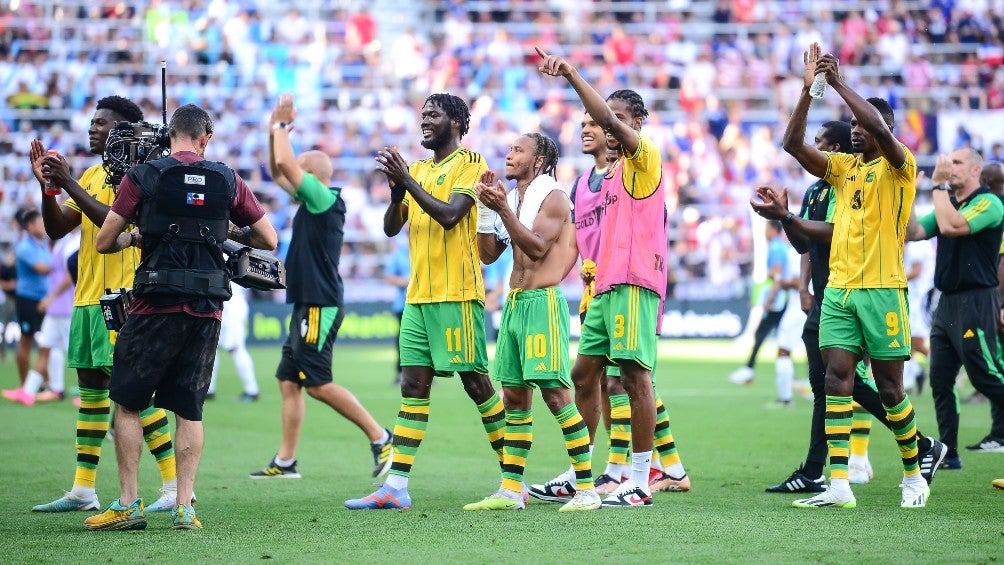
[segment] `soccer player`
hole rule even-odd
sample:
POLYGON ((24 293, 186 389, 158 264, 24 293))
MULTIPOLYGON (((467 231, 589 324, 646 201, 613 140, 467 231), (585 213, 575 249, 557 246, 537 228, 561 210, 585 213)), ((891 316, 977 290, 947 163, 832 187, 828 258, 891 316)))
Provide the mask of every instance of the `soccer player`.
POLYGON ((484 306, 485 294, 476 235, 475 186, 487 168, 482 156, 459 145, 469 127, 470 113, 465 101, 446 92, 429 95, 421 111, 422 146, 432 151, 434 156, 408 165, 396 148, 382 148, 376 157, 377 169, 386 174, 393 196, 383 219, 386 236, 393 237, 408 223, 411 275, 400 331, 400 350, 403 378, 401 388, 402 402, 394 432, 393 462, 386 481, 377 491, 363 498, 345 501, 348 509, 382 509, 409 508, 412 502, 407 488, 412 466, 428 424, 432 378, 459 373, 465 391, 478 408, 487 437, 501 466, 505 418, 503 405, 488 376, 484 306))
MULTIPOLYGON (((893 425, 904 470, 901 507, 925 507, 930 491, 924 472, 932 477, 948 449, 935 439, 920 446, 913 407, 902 386, 903 361, 909 357, 909 325, 905 291, 906 279, 902 261, 904 237, 915 190, 916 164, 912 154, 893 136, 894 115, 887 102, 877 98, 866 100, 849 88, 840 74, 837 59, 831 55, 820 56, 821 48, 815 42, 805 54, 804 85, 785 134, 784 147, 809 173, 826 181, 834 189, 826 222, 809 222, 788 211, 782 218, 794 231, 831 241, 830 274, 821 305, 819 346, 826 360, 826 406, 825 427, 830 461, 831 487, 813 497, 794 501, 793 506, 811 508, 827 506, 851 508, 857 505, 847 476, 855 369, 865 354, 870 356, 874 377, 884 409, 893 425), (851 138, 853 154, 824 152, 804 141, 812 78, 818 72, 824 73, 827 81, 843 99, 853 113, 851 138)), ((756 192, 764 202, 777 202, 780 196, 768 187, 759 187, 756 192)))
MULTIPOLYGON (((231 282, 232 298, 225 303, 222 315, 218 350, 224 350, 230 353, 239 377, 243 386, 243 393, 238 399, 242 402, 253 402, 259 399, 259 389, 255 374, 253 361, 246 347, 246 341, 249 306, 246 296, 247 290, 231 282)), ((207 399, 214 398, 217 382, 219 362, 218 353, 214 360, 210 385, 207 395, 207 399)))
MULTIPOLYGON (((31 143, 30 156, 35 176, 43 190, 46 180, 66 191, 69 197, 61 206, 54 197, 43 194, 41 210, 46 232, 53 239, 60 239, 77 227, 81 228, 78 258, 78 278, 71 317, 70 342, 67 358, 68 367, 77 369, 80 398, 76 429, 76 470, 71 491, 53 502, 36 506, 32 510, 42 512, 60 512, 76 510, 98 510, 100 506, 94 489, 96 472, 104 439, 111 423, 108 389, 117 333, 107 329, 98 301, 106 289, 131 288, 140 256, 139 249, 131 247, 114 254, 102 255, 95 249, 95 238, 109 211, 118 188, 107 182, 107 174, 100 162, 87 169, 77 182, 73 179, 66 161, 57 155, 46 155, 45 147, 37 139, 31 143)), ((171 511, 177 503, 177 480, 174 449, 165 410, 151 406, 140 412, 146 445, 157 460, 163 483, 162 496, 145 509, 150 512, 171 511)), ((110 129, 119 121, 137 122, 143 119, 142 111, 135 103, 118 95, 99 99, 88 130, 90 154, 102 156, 110 129)))
POLYGON ((771 286, 763 300, 763 313, 754 333, 754 342, 747 363, 730 374, 729 379, 732 383, 749 385, 753 383, 754 375, 754 367, 758 353, 763 343, 770 333, 777 329, 787 307, 787 293, 782 290, 782 283, 786 273, 788 256, 782 235, 782 225, 775 223, 768 223, 765 229, 765 236, 768 246, 766 266, 768 271, 767 276, 771 282, 771 286))
POLYGON ((667 240, 662 162, 659 150, 651 140, 639 132, 648 112, 641 97, 631 90, 616 91, 606 101, 586 82, 572 65, 560 57, 550 55, 537 48, 542 60, 538 69, 545 75, 563 77, 575 90, 588 113, 606 133, 608 145, 618 146, 624 156, 611 166, 603 185, 604 209, 601 217, 595 293, 583 324, 578 354, 572 374, 576 387, 576 403, 593 439, 600 414, 600 378, 609 360, 618 364, 630 404, 632 456, 630 478, 622 483, 603 502, 604 507, 651 506, 652 501, 649 479, 656 416, 652 372, 657 354, 657 330, 661 316, 660 305, 665 297, 667 277, 667 240))
POLYGON ((279 450, 267 466, 250 474, 251 478, 299 478, 295 457, 305 412, 303 392, 329 406, 357 426, 367 436, 374 459, 373 478, 389 470, 391 433, 379 424, 349 390, 333 382, 331 351, 344 316, 343 301, 343 284, 338 268, 343 242, 346 207, 340 188, 330 187, 333 172, 330 157, 321 151, 308 151, 296 158, 288 135, 296 113, 292 96, 282 95, 271 116, 269 126, 270 170, 276 183, 301 204, 293 219, 292 234, 286 260, 287 278, 286 302, 294 305, 287 338, 275 375, 282 398, 281 409, 282 435, 279 450))
MULTIPOLYGON (((996 339, 999 319, 1003 317, 998 289, 998 265, 1004 215, 1004 204, 988 187, 980 184, 982 157, 973 148, 965 147, 938 157, 932 176, 934 210, 916 221, 907 235, 911 239, 926 239, 937 236, 934 286, 942 293, 931 324, 930 382, 941 439, 948 447, 947 461, 953 466, 961 467, 958 451, 959 402, 955 386, 960 367, 964 366, 973 386, 990 400, 996 415, 1004 404, 1004 363, 1000 362, 1000 340, 996 339)), ((990 432, 982 441, 968 448, 973 451, 1004 453, 1004 420, 994 418, 990 432)))
POLYGON ((558 153, 554 140, 537 133, 528 133, 514 140, 506 159, 505 178, 516 181, 516 188, 507 195, 502 181, 495 185, 495 175, 488 170, 475 188, 478 199, 478 247, 482 261, 491 265, 512 244, 514 266, 509 283, 511 289, 503 309, 494 367, 494 378, 502 384, 506 414, 501 489, 479 502, 466 505, 464 510, 504 510, 525 508, 522 492, 523 475, 533 436, 531 407, 534 387, 539 388, 545 402, 561 428, 567 452, 576 473, 576 496, 561 508, 562 512, 600 509, 601 499, 593 487, 588 432, 569 391, 572 385, 569 370, 569 309, 562 292, 557 286, 574 266, 577 254, 570 202, 564 190, 553 177, 558 153), (496 232, 496 212, 506 233, 502 239, 496 232))
MULTIPOLYGON (((585 284, 579 310, 580 322, 584 321, 590 303, 595 293, 596 260, 599 250, 599 222, 604 207, 602 187, 610 165, 621 157, 618 147, 608 148, 603 131, 588 113, 584 113, 581 125, 582 152, 593 157, 594 165, 589 172, 580 176, 572 187, 573 218, 578 249, 582 261, 581 278, 585 284)), ((608 436, 608 458, 605 470, 595 481, 595 489, 601 494, 610 494, 628 477, 631 430, 629 397, 620 381, 620 368, 609 364, 600 375, 603 418, 608 436)), ((654 443, 658 456, 653 458, 648 482, 651 490, 683 492, 690 490, 690 481, 682 465, 671 429, 668 412, 657 390, 653 387, 656 405, 656 418, 654 443)), ((568 502, 575 494, 575 469, 571 468, 546 483, 530 485, 530 495, 549 502, 568 502)))

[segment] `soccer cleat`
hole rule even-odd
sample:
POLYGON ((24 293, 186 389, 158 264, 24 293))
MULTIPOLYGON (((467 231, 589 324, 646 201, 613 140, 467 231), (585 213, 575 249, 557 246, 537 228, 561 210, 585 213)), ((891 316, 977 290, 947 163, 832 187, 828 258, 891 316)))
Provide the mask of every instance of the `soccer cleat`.
POLYGON ((375 492, 363 498, 357 499, 351 499, 344 502, 345 507, 351 510, 370 509, 409 509, 411 506, 411 500, 407 488, 393 489, 386 484, 384 484, 375 492))
POLYGON ((925 507, 930 494, 930 487, 927 482, 915 481, 904 481, 902 489, 902 498, 901 507, 906 508, 921 508, 925 507))
POLYGON ((829 507, 846 508, 848 509, 856 507, 856 499, 849 490, 845 495, 838 494, 828 488, 827 490, 807 499, 800 499, 792 502, 792 506, 796 508, 810 508, 829 507))
POLYGON ((78 511, 91 511, 100 510, 100 506, 96 496, 90 500, 82 500, 75 497, 69 492, 62 497, 52 502, 45 504, 37 505, 32 508, 32 512, 49 512, 47 513, 78 511))
POLYGON ((184 529, 188 530, 195 529, 202 529, 202 522, 197 519, 195 508, 181 503, 172 509, 172 520, 173 518, 172 528, 177 530, 184 529))
POLYGON ((160 512, 173 511, 177 505, 177 491, 161 488, 160 491, 162 494, 159 499, 149 506, 145 507, 147 512, 160 512))
POLYGON ((468 504, 463 507, 463 510, 468 511, 497 510, 520 510, 525 509, 525 505, 521 499, 521 494, 519 499, 514 499, 504 495, 501 488, 497 493, 489 496, 478 502, 468 504))
POLYGON ((946 456, 940 465, 940 469, 951 470, 961 470, 963 466, 961 459, 958 455, 953 456, 946 456))
POLYGON ((35 402, 41 403, 59 401, 63 400, 64 396, 64 392, 57 392, 50 390, 46 390, 38 393, 35 397, 35 402))
POLYGON ((948 447, 941 442, 933 438, 928 438, 932 444, 927 451, 919 454, 918 459, 920 472, 927 484, 931 484, 935 474, 948 452, 948 447))
POLYGON ((853 458, 852 459, 848 466, 848 479, 851 484, 867 484, 873 477, 874 473, 869 460, 865 459, 862 462, 853 458))
POLYGON ((995 489, 1004 490, 1004 479, 996 479, 992 481, 992 485, 995 489))
POLYGON ((15 389, 5 389, 2 391, 2 395, 9 400, 28 406, 33 406, 36 400, 34 396, 28 393, 22 388, 17 388, 15 389))
POLYGON ((746 367, 744 366, 732 372, 728 378, 732 383, 736 384, 745 385, 752 384, 754 379, 754 372, 752 368, 746 367))
POLYGON ((141 499, 137 499, 127 507, 122 506, 117 498, 106 510, 99 514, 87 518, 84 522, 85 529, 93 531, 116 530, 140 530, 146 528, 147 523, 143 515, 143 505, 141 499))
POLYGON ((560 508, 558 512, 570 512, 596 510, 602 506, 602 502, 599 494, 596 490, 591 489, 587 490, 577 490, 574 497, 560 508))
POLYGON ((528 506, 530 497, 529 491, 527 485, 525 483, 521 483, 521 498, 525 507, 527 504, 528 506))
POLYGON ((386 441, 381 443, 371 443, 371 449, 374 459, 375 468, 372 473, 372 477, 378 477, 388 472, 392 464, 393 441, 394 437, 393 433, 385 429, 388 435, 386 441))
POLYGON ((966 446, 967 451, 971 451, 985 453, 1004 453, 1004 438, 995 438, 988 435, 984 439, 977 443, 972 445, 966 446))
POLYGON ((618 488, 601 502, 603 507, 633 507, 650 506, 653 504, 651 493, 647 491, 629 479, 629 480, 622 482, 618 488))
POLYGON ((660 472, 659 476, 650 479, 649 485, 651 492, 688 492, 691 488, 691 481, 685 473, 680 479, 675 478, 664 472, 660 472))
POLYGON ((604 473, 597 478, 594 482, 596 492, 604 495, 609 494, 618 488, 621 482, 604 473))
POLYGON ((264 468, 258 471, 252 472, 249 476, 253 479, 275 478, 286 479, 298 479, 302 477, 296 468, 296 461, 285 467, 279 466, 276 462, 274 457, 273 460, 264 468))
POLYGON ((574 482, 568 480, 566 472, 542 485, 538 484, 531 485, 529 489, 529 494, 535 498, 549 502, 554 502, 565 503, 572 499, 576 491, 574 482))
POLYGON ((809 477, 803 472, 803 468, 799 467, 786 479, 780 483, 766 488, 766 492, 775 493, 821 493, 827 491, 827 486, 823 477, 820 476, 814 479, 809 477))
POLYGON ((247 403, 251 402, 255 402, 259 400, 259 394, 250 394, 245 392, 239 397, 237 401, 247 403))

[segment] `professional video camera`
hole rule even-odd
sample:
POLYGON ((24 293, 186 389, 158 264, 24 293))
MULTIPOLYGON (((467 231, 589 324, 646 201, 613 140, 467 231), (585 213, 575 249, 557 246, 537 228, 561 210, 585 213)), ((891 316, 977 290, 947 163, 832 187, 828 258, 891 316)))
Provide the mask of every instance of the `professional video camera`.
POLYGON ((162 158, 170 154, 170 147, 167 123, 166 98, 166 61, 161 62, 163 124, 155 124, 144 121, 136 122, 118 121, 109 132, 103 155, 103 167, 108 177, 108 182, 117 187, 129 169, 138 164, 162 158))
POLYGON ((105 289, 105 295, 100 297, 99 302, 106 328, 111 331, 119 331, 124 324, 128 316, 128 312, 132 301, 132 289, 121 288, 114 291, 110 289, 105 289))
POLYGON ((246 288, 251 288, 259 290, 273 290, 286 288, 286 270, 284 265, 278 258, 264 251, 241 245, 231 240, 223 242, 223 250, 227 257, 227 266, 233 282, 246 288))

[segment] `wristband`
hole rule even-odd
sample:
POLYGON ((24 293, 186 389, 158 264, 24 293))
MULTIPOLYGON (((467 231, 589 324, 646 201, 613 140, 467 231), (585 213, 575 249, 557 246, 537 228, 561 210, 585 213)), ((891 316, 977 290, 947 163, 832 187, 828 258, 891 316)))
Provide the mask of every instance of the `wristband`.
POLYGON ((495 221, 498 214, 477 200, 477 233, 491 234, 495 234, 495 221))
POLYGON ((276 122, 272 127, 273 130, 281 129, 285 130, 287 129, 289 124, 285 122, 276 122))
POLYGON ((136 245, 136 236, 134 232, 130 231, 131 232, 128 232, 130 236, 130 246, 135 247, 136 245))
POLYGON ((944 183, 935 184, 932 188, 932 190, 936 190, 949 191, 951 190, 950 184, 946 182, 944 183))
POLYGON ((795 216, 794 212, 789 211, 779 222, 784 226, 790 226, 795 216))

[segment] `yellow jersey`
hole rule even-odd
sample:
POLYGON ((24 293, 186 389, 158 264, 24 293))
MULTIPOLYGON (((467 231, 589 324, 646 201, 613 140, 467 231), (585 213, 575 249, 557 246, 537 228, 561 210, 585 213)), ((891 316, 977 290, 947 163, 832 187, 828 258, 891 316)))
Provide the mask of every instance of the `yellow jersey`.
MULTIPOLYGON (((140 250, 135 247, 129 247, 119 252, 111 254, 99 254, 95 247, 96 236, 100 228, 89 219, 71 197, 65 203, 67 207, 81 213, 81 238, 78 259, 78 280, 74 295, 74 307, 97 305, 101 296, 105 294, 105 289, 132 288, 135 271, 140 261, 140 250)), ((98 164, 87 169, 78 181, 79 185, 90 195, 102 203, 111 206, 115 198, 115 189, 105 181, 107 177, 102 165, 98 164)))
MULTIPOLYGON (((476 207, 472 206, 468 213, 450 230, 445 229, 407 196, 404 201, 408 208, 411 277, 406 294, 406 303, 415 304, 477 300, 484 303, 485 294, 476 235, 476 207)), ((432 196, 447 203, 455 192, 475 199, 474 187, 487 167, 482 155, 460 147, 439 163, 434 163, 432 158, 411 163, 409 174, 432 196)))
POLYGON ((827 170, 823 178, 833 189, 826 221, 834 225, 830 256, 830 271, 828 287, 847 289, 906 288, 907 282, 903 259, 906 228, 916 192, 915 181, 917 166, 913 154, 905 147, 906 160, 898 169, 882 156, 870 162, 863 162, 859 156, 842 153, 826 153, 828 160, 827 170))

